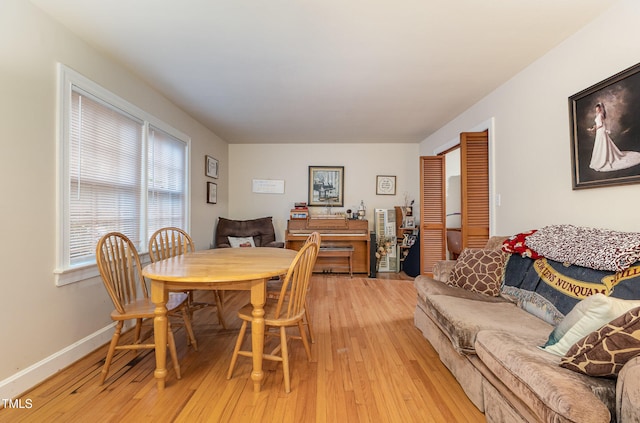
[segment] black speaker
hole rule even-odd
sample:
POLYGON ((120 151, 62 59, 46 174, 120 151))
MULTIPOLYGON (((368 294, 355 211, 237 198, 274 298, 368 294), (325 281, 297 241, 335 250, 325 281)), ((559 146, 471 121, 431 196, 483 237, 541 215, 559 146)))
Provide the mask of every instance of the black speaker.
POLYGON ((420 237, 419 233, 416 237, 415 243, 411 246, 407 255, 403 263, 403 269, 406 274, 411 277, 417 277, 420 273, 420 237))
POLYGON ((369 277, 372 278, 376 278, 377 274, 376 269, 376 258, 375 254, 377 247, 377 243, 376 236, 375 232, 370 232, 370 264, 369 277))

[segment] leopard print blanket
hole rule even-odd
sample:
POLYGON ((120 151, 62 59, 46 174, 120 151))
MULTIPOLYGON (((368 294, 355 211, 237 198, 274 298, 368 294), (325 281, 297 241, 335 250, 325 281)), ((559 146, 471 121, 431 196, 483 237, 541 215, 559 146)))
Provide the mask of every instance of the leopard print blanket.
POLYGON ((632 232, 621 232, 610 230, 581 227, 570 225, 551 225, 541 229, 526 238, 525 242, 527 246, 541 255, 553 260, 599 270, 622 271, 628 268, 640 259, 640 233, 632 232))

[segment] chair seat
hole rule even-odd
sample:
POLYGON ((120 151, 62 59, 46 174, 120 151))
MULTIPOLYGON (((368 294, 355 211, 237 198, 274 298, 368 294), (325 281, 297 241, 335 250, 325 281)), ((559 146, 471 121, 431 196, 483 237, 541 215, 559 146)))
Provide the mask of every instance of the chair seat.
MULTIPOLYGON (((281 317, 278 319, 275 318, 275 313, 277 306, 277 301, 270 301, 268 299, 264 307, 265 314, 264 315, 265 325, 278 327, 283 326, 293 326, 304 317, 304 308, 297 314, 287 319, 281 317)), ((251 321, 253 318, 252 314, 253 308, 252 304, 249 303, 242 307, 238 312, 238 317, 246 321, 251 321)))
MULTIPOLYGON (((125 311, 124 315, 115 310, 111 314, 111 318, 114 320, 127 320, 141 318, 150 318, 154 317, 155 305, 149 298, 143 298, 125 305, 124 304, 125 311)), ((170 292, 166 306, 169 313, 181 307, 187 301, 187 294, 182 292, 170 292)))

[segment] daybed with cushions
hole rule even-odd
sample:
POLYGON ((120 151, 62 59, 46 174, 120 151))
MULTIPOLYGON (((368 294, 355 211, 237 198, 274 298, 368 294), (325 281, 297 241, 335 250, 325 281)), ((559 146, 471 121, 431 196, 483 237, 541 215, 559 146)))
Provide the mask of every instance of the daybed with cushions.
POLYGON ((220 217, 218 221, 215 236, 215 248, 244 247, 271 247, 284 248, 284 242, 277 242, 274 228, 271 216, 248 220, 233 220, 220 217))
POLYGON ((433 278, 422 275, 415 279, 418 297, 415 313, 415 324, 438 352, 441 360, 450 370, 473 403, 484 412, 487 422, 610 422, 640 422, 640 300, 640 263, 636 263, 640 254, 640 233, 627 238, 608 231, 558 225, 509 238, 491 238, 484 249, 464 250, 457 262, 443 261, 436 264, 433 278), (605 263, 609 269, 598 268, 598 263, 605 263))

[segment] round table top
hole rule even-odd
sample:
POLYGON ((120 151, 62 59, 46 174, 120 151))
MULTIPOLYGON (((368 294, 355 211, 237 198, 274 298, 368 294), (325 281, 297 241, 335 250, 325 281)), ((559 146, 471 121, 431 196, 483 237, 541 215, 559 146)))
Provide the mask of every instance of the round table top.
POLYGON ((254 248, 223 248, 198 251, 155 262, 144 267, 142 274, 149 279, 171 282, 220 282, 243 281, 269 278, 285 274, 288 270, 298 251, 288 249, 265 247, 258 247, 254 248))

